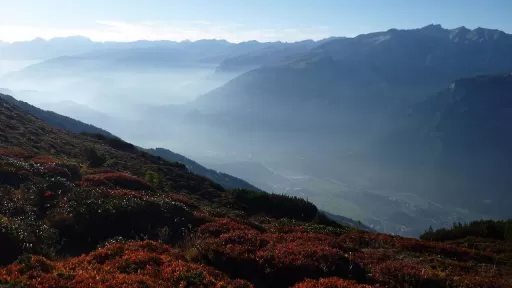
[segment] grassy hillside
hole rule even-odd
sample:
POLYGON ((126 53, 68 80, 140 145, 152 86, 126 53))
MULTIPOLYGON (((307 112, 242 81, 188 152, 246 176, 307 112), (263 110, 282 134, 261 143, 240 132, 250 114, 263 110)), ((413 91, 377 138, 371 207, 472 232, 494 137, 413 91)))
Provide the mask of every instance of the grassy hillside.
POLYGON ((0 286, 11 287, 323 287, 366 287, 372 285, 395 287, 509 287, 506 262, 498 261, 492 252, 473 250, 450 245, 353 230, 327 220, 312 203, 298 198, 245 190, 228 190, 208 179, 189 172, 183 164, 173 163, 141 151, 124 142, 111 142, 95 137, 70 133, 53 127, 0 99, 0 215, 0 286))
POLYGON ((34 106, 22 101, 20 101, 9 95, 0 94, 0 98, 6 101, 19 107, 26 112, 33 115, 55 127, 63 129, 69 131, 77 133, 85 132, 92 133, 96 133, 105 135, 110 136, 114 136, 106 131, 92 125, 81 122, 66 116, 60 115, 54 112, 40 109, 34 106))
MULTIPOLYGON (((55 127, 72 132, 89 134, 99 140, 103 140, 115 145, 112 141, 116 142, 119 144, 122 142, 110 133, 102 129, 53 112, 41 109, 22 101, 20 101, 9 95, 0 94, 0 97, 8 102, 17 106, 26 112, 38 118, 55 127)), ((243 180, 227 174, 208 169, 193 161, 181 155, 162 148, 146 149, 145 151, 153 155, 161 157, 172 162, 179 162, 185 164, 191 172, 204 176, 220 184, 224 187, 230 189, 238 188, 256 190, 259 189, 243 180)), ((135 149, 135 146, 131 145, 128 149, 135 149)))

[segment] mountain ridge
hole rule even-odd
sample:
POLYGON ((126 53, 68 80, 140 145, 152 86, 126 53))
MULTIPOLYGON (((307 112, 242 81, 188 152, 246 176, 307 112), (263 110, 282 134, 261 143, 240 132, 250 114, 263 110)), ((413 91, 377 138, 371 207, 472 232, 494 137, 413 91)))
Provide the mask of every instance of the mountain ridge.
MULTIPOLYGON (((483 75, 456 80, 445 89, 425 100, 412 106, 410 111, 399 120, 403 125, 390 134, 378 140, 379 145, 373 145, 374 151, 365 157, 381 160, 383 166, 402 166, 412 170, 425 169, 430 172, 426 175, 428 180, 423 180, 424 185, 435 191, 434 195, 438 198, 454 202, 471 203, 472 210, 479 209, 505 217, 508 210, 500 203, 507 203, 510 196, 506 189, 511 184, 503 173, 509 169, 507 161, 512 155, 510 148, 512 138, 508 132, 507 124, 510 123, 510 111, 512 111, 512 73, 505 73, 496 75, 483 75), (458 193, 449 191, 463 191, 468 197, 460 198, 458 193), (490 199, 494 203, 490 206, 482 204, 490 199)), ((403 168, 401 173, 407 173, 403 168)))
POLYGON ((10 43, 3 43, 0 50, 2 59, 27 59, 44 60, 61 56, 69 56, 96 51, 115 49, 119 50, 154 47, 166 48, 189 47, 193 48, 202 46, 231 48, 233 52, 237 49, 242 53, 258 47, 267 47, 291 44, 296 42, 283 42, 279 41, 271 42, 250 41, 240 42, 236 43, 221 39, 203 39, 194 41, 150 40, 139 40, 128 42, 114 42, 110 41, 100 42, 95 42, 88 38, 80 36, 71 36, 69 37, 59 37, 46 40, 41 38, 37 38, 29 41, 21 41, 10 43), (34 47, 35 44, 40 47, 34 47))
POLYGON ((25 111, 58 128, 77 133, 84 132, 92 133, 96 133, 104 135, 113 137, 113 135, 106 131, 102 129, 89 124, 87 124, 69 117, 60 115, 54 112, 50 111, 43 110, 29 104, 29 103, 17 100, 13 97, 9 95, 0 94, 0 99, 10 103, 19 107, 25 111))

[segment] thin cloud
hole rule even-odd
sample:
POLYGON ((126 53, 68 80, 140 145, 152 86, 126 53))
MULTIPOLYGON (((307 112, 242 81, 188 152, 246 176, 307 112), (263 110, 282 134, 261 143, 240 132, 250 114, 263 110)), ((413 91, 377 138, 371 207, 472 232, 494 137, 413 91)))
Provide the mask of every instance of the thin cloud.
POLYGON ((239 24, 217 24, 206 21, 171 22, 149 21, 133 23, 121 21, 107 20, 99 20, 89 27, 80 29, 70 28, 64 28, 5 25, 0 25, 0 40, 9 42, 30 40, 39 37, 45 39, 78 35, 87 37, 95 41, 116 41, 125 42, 139 40, 175 40, 173 41, 208 39, 225 39, 232 42, 239 42, 252 40, 265 41, 298 41, 306 39, 312 39, 317 40, 331 36, 328 27, 323 26, 313 27, 303 27, 256 29, 251 29, 239 24))

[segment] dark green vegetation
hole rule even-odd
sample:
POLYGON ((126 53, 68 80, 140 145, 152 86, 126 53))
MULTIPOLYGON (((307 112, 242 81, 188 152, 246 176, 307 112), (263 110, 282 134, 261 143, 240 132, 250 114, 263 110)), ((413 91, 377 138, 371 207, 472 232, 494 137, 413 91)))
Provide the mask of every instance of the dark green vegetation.
POLYGON ((241 189, 230 190, 229 193, 233 198, 236 203, 241 205, 241 209, 251 214, 255 214, 259 213, 270 216, 274 218, 291 218, 303 221, 313 221, 319 212, 317 208, 311 203, 301 198, 285 195, 271 194, 264 192, 253 191, 241 189), (289 216, 293 214, 293 218, 289 216))
POLYGON ((461 239, 470 237, 494 239, 496 240, 512 242, 510 236, 511 236, 512 220, 503 221, 483 220, 480 220, 467 223, 454 223, 452 227, 447 229, 446 228, 435 230, 430 229, 420 236, 421 240, 447 241, 461 239))

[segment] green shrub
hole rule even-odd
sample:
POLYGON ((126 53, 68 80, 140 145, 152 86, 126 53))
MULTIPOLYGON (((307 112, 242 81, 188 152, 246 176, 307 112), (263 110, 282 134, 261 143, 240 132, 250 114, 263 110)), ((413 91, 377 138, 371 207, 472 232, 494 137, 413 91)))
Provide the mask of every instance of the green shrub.
POLYGON ((65 162, 59 162, 55 164, 57 165, 55 166, 60 167, 66 169, 69 173, 71 177, 71 181, 76 181, 81 179, 82 178, 81 171, 81 166, 75 163, 65 162))
POLYGON ((156 187, 158 187, 160 180, 159 176, 156 172, 150 171, 146 171, 145 176, 146 177, 144 177, 147 182, 156 187))
POLYGON ((512 243, 512 223, 510 222, 506 224, 505 229, 504 236, 505 240, 511 243, 512 243))
POLYGON ((44 224, 31 215, 28 215, 23 217, 9 218, 0 216, 0 256, 0 265, 10 264, 23 254, 32 254, 41 255, 47 257, 53 257, 55 254, 55 249, 58 237, 57 231, 44 224))
POLYGON ((105 156, 103 155, 98 154, 98 153, 94 148, 90 147, 85 150, 86 158, 87 159, 89 163, 89 167, 94 168, 96 168, 102 166, 107 160, 105 156))
POLYGON ((431 229, 424 232, 419 238, 423 240, 442 241, 447 241, 461 239, 469 237, 473 237, 486 238, 500 240, 505 240, 507 234, 506 227, 512 225, 512 220, 505 221, 483 220, 479 220, 477 221, 473 221, 469 223, 454 223, 451 228, 443 228, 435 230, 431 229))
POLYGON ((65 239, 63 249, 66 253, 79 254, 93 249, 99 244, 113 237, 121 237, 127 239, 145 239, 156 240, 160 237, 158 228, 169 227, 169 238, 171 242, 179 239, 193 216, 191 212, 184 206, 165 198, 139 198, 105 193, 106 190, 98 189, 78 189, 68 195, 65 200, 68 205, 67 211, 57 211, 56 214, 72 215, 70 219, 64 218, 59 221, 52 221, 52 226, 59 230, 63 238, 65 239))
POLYGON ((291 196, 241 189, 235 189, 227 192, 241 209, 250 214, 265 214, 275 218, 288 218, 303 221, 312 221, 317 216, 318 210, 316 206, 310 202, 302 198, 291 196))

